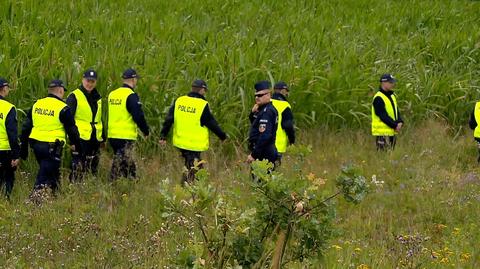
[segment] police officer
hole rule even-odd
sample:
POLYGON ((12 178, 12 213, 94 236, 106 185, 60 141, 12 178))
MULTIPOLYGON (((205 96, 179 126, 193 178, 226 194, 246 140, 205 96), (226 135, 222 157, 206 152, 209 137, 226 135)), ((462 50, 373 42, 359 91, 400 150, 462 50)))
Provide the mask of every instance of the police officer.
POLYGON ((73 151, 81 152, 81 147, 79 141, 79 133, 73 116, 70 109, 62 99, 66 90, 65 86, 61 80, 55 79, 48 84, 48 96, 36 101, 31 109, 27 113, 27 118, 23 125, 21 137, 21 155, 22 159, 26 159, 28 152, 28 141, 33 149, 37 161, 39 165, 39 170, 37 175, 33 194, 38 190, 49 188, 54 192, 57 190, 59 184, 61 159, 67 133, 73 151))
POLYGON ((107 135, 110 144, 114 152, 110 178, 113 180, 123 177, 131 179, 136 179, 136 166, 133 157, 133 149, 134 143, 137 139, 137 126, 145 136, 149 136, 149 127, 146 121, 139 97, 134 91, 137 85, 139 76, 134 69, 129 68, 123 72, 122 78, 123 80, 123 86, 111 92, 108 97, 108 128, 107 135))
POLYGON ((18 131, 17 126, 16 109, 14 105, 5 100, 10 91, 9 84, 7 80, 3 78, 0 78, 0 189, 5 185, 5 194, 8 200, 13 188, 15 178, 14 177, 14 173, 19 163, 19 152, 20 150, 17 138, 18 131))
POLYGON ((372 134, 376 139, 377 150, 395 149, 396 139, 395 135, 400 132, 403 125, 403 121, 400 114, 398 107, 396 95, 394 94, 393 90, 396 84, 396 80, 391 74, 383 74, 380 79, 380 88, 374 97, 371 111, 372 115, 372 134))
POLYGON ((166 138, 172 125, 173 125, 173 145, 179 149, 184 160, 187 172, 183 176, 183 183, 191 183, 195 178, 196 168, 202 168, 201 162, 198 166, 198 164, 201 160, 200 156, 201 152, 206 151, 209 146, 209 130, 216 134, 222 141, 226 139, 226 135, 220 127, 211 112, 208 103, 205 99, 205 95, 208 89, 204 80, 195 80, 192 84, 192 88, 190 93, 175 100, 173 104, 170 108, 161 131, 161 138, 160 142, 163 146, 166 142, 166 138), (194 166, 197 161, 197 167, 194 166))
POLYGON ((277 111, 273 106, 271 102, 271 84, 267 81, 260 81, 255 84, 255 105, 250 115, 251 125, 249 136, 249 148, 251 152, 246 159, 249 164, 255 160, 263 160, 265 159, 274 164, 278 158, 278 154, 275 143, 278 121, 278 115, 277 111))
POLYGON ((105 135, 103 131, 102 114, 102 102, 101 97, 96 88, 97 76, 97 72, 92 69, 87 69, 83 75, 82 83, 78 88, 68 95, 66 102, 74 116, 76 125, 80 135, 80 142, 83 154, 78 154, 72 151, 72 170, 70 176, 71 181, 81 180, 86 172, 90 172, 96 176, 99 161, 100 145, 105 139, 105 135))
POLYGON ((281 159, 281 154, 285 153, 289 144, 295 144, 295 138, 294 121, 292 112, 291 107, 287 100, 289 89, 286 83, 281 81, 274 85, 274 93, 272 96, 272 103, 278 113, 278 124, 277 128, 275 144, 279 155, 279 162, 281 159))
POLYGON ((476 102, 475 106, 471 114, 469 122, 469 125, 472 130, 474 130, 474 133, 473 133, 475 141, 476 141, 478 150, 479 152, 479 156, 477 160, 480 164, 480 128, 479 124, 480 120, 480 101, 479 101, 477 102, 476 102))

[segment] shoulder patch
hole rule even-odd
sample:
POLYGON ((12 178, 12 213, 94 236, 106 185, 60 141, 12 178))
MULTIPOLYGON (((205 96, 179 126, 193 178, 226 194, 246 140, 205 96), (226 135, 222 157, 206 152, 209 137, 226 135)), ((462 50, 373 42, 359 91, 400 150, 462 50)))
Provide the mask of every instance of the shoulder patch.
POLYGON ((266 124, 260 124, 259 127, 259 132, 261 133, 265 132, 266 128, 266 124))

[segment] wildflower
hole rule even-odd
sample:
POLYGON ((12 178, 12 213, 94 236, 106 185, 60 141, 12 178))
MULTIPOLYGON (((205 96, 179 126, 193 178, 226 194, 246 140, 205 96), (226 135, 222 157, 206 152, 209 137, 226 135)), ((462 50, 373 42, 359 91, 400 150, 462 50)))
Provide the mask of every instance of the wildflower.
POLYGON ((356 267, 358 269, 369 269, 369 266, 365 264, 361 264, 356 267))
POLYGON ((307 179, 310 181, 314 181, 315 179, 315 174, 311 172, 307 175, 307 179))
POLYGON ((332 245, 331 248, 335 248, 337 250, 342 250, 343 248, 341 246, 337 245, 332 245))
POLYGON ((445 257, 441 259, 440 262, 440 263, 447 264, 449 263, 449 259, 446 257, 445 257))
POLYGON ((441 255, 439 253, 432 250, 431 255, 432 259, 436 259, 440 257, 441 255))
POLYGON ((472 254, 466 253, 462 253, 460 256, 460 261, 462 262, 466 262, 470 259, 471 255, 472 254))
POLYGON ((356 252, 361 252, 361 248, 358 247, 353 250, 356 252))

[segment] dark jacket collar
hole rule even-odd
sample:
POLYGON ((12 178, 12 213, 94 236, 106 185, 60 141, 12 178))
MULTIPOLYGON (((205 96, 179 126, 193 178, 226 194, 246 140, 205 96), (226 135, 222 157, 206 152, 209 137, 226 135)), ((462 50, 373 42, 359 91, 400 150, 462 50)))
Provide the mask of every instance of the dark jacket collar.
POLYGON ((198 93, 194 92, 191 92, 187 95, 190 97, 199 98, 205 100, 205 97, 198 93))
POLYGON ((287 98, 285 96, 280 93, 274 93, 273 92, 272 99, 283 101, 287 101, 287 98))
POLYGON ((387 91, 383 90, 380 86, 379 88, 380 89, 378 90, 387 96, 392 96, 390 95, 394 94, 394 91, 387 91))
POLYGON ((0 100, 5 100, 5 96, 4 98, 1 94, 0 96, 0 100))
POLYGON ((271 105, 271 102, 269 102, 265 104, 258 107, 258 111, 262 111, 264 109, 268 106, 271 105))
POLYGON ((59 100, 63 102, 64 102, 64 100, 53 94, 48 94, 47 97, 51 97, 59 100))
POLYGON ((122 86, 123 87, 128 88, 132 90, 134 90, 134 88, 133 88, 129 85, 124 83, 122 86))

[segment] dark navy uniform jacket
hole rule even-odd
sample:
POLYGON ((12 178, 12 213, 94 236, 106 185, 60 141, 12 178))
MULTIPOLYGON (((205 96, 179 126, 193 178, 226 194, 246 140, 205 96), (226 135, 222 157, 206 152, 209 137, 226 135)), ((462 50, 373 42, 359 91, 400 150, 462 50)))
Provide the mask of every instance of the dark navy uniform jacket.
POLYGON ((269 103, 259 107, 257 113, 252 113, 250 116, 251 126, 249 134, 249 148, 252 152, 251 154, 254 159, 261 160, 266 159, 273 163, 277 160, 278 156, 277 150, 275 146, 275 142, 277 127, 278 113, 271 103, 269 103))

